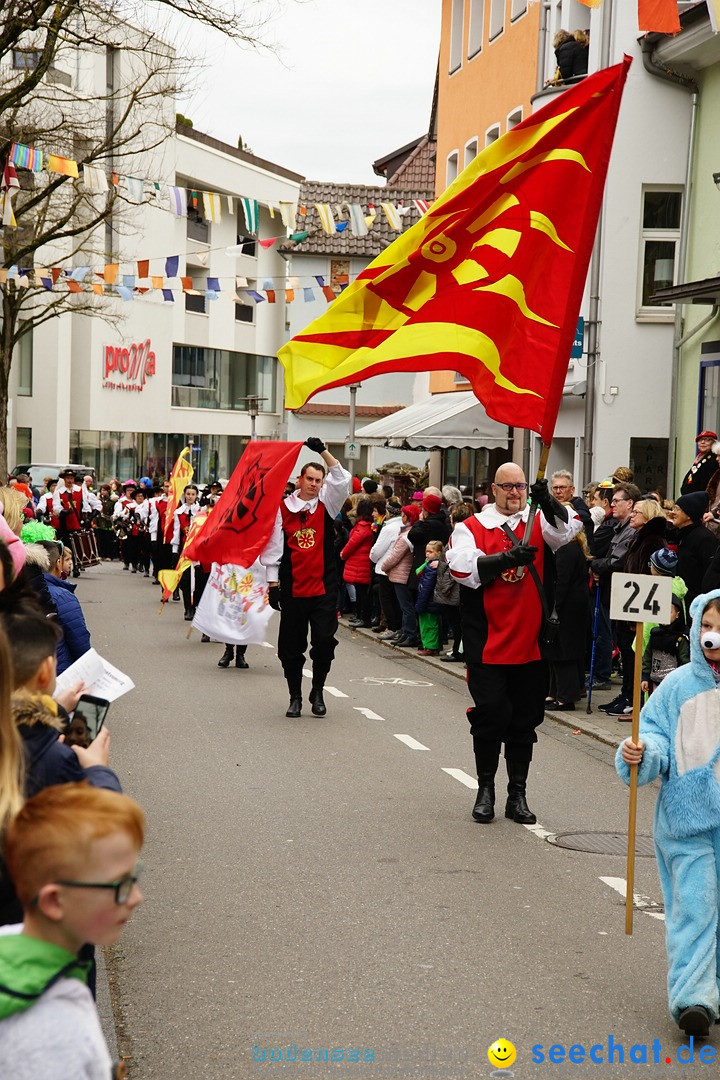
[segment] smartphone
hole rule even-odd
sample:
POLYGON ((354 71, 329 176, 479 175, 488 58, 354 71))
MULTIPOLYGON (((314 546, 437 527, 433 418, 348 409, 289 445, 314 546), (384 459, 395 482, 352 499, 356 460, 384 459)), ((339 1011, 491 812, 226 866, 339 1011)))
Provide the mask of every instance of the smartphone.
POLYGON ((102 727, 109 708, 109 700, 83 694, 80 698, 73 714, 65 730, 65 743, 69 746, 75 745, 87 748, 96 737, 102 727))

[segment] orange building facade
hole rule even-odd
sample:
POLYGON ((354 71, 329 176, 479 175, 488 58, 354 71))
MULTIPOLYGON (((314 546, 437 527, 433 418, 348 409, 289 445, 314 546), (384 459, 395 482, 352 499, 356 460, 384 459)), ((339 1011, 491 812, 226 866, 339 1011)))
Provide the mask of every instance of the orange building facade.
MULTIPOLYGON (((438 196, 478 153, 530 114, 532 96, 537 90, 538 43, 541 5, 527 0, 443 0, 436 121, 437 145, 435 189, 438 196)), ((453 372, 430 372, 429 389, 432 394, 469 389, 469 384, 453 372)))

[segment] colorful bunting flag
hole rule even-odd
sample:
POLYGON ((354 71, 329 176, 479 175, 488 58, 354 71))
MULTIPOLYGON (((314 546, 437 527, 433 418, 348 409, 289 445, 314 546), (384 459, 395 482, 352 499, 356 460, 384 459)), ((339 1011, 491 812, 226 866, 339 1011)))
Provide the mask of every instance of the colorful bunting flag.
POLYGON ((638 0, 638 26, 641 31, 674 34, 679 32, 681 28, 677 0, 638 0))
POLYGON ((327 204, 316 203, 315 206, 318 212, 323 230, 326 235, 335 235, 335 222, 331 207, 327 204))
POLYGON ((289 230, 293 229, 295 225, 295 220, 297 213, 297 204, 291 201, 280 200, 279 204, 281 217, 284 226, 289 230))
POLYGON ((314 290, 310 287, 303 287, 304 298, 304 302, 308 303, 310 302, 314 302, 315 298, 314 290))
POLYGON ((174 302, 174 297, 173 293, 171 289, 164 288, 162 289, 163 301, 174 302))
POLYGON ((240 202, 242 206, 247 230, 251 234, 256 235, 258 230, 258 219, 259 209, 257 200, 244 197, 240 197, 240 202))
POLYGON ((10 153, 10 161, 18 167, 24 168, 37 173, 43 169, 43 154, 42 150, 36 150, 19 143, 12 143, 10 153))
POLYGON ((309 231, 302 231, 294 233, 290 236, 291 240, 298 244, 306 240, 309 235, 309 231))
POLYGON ((74 178, 78 178, 78 166, 76 161, 54 154, 49 154, 48 157, 47 167, 48 171, 74 178))
POLYGON ((276 242, 278 238, 274 236, 273 238, 259 239, 258 242, 260 246, 264 249, 268 249, 273 247, 276 242))
POLYGON ((179 266, 179 256, 175 255, 166 258, 165 267, 165 276, 169 278, 176 278, 179 266))
POLYGON ((183 217, 187 217, 187 192, 185 189, 172 185, 168 187, 170 207, 175 216, 183 217))
POLYGON ((149 277, 149 260, 147 259, 137 260, 137 277, 143 279, 149 277))
POLYGON ((285 370, 286 409, 298 409, 317 391, 391 371, 452 370, 466 376, 490 417, 504 424, 536 430, 547 444, 552 440, 593 244, 622 93, 631 60, 626 56, 623 63, 597 72, 559 94, 479 154, 425 215, 381 253, 332 304, 330 309, 278 351, 285 370))
POLYGON ((264 301, 266 299, 260 293, 252 289, 248 289, 247 294, 258 304, 264 301))
POLYGON ((163 288, 164 280, 163 275, 154 275, 151 279, 153 289, 159 290, 163 288))
POLYGON ((213 223, 221 223, 222 217, 220 195, 210 192, 203 192, 202 194, 204 217, 213 223))
POLYGON ((421 216, 427 212, 429 208, 430 204, 425 200, 419 199, 413 200, 414 204, 421 216))
POLYGON ((104 284, 97 282, 99 283, 92 283, 92 290, 94 294, 99 295, 104 295, 104 284))
POLYGON ((389 225, 395 231, 402 231, 402 224, 400 216, 392 203, 388 202, 382 202, 381 207, 384 212, 389 225))
POLYGON ((346 204, 350 215, 350 222, 352 234, 357 237, 361 237, 366 236, 369 232, 361 206, 356 203, 352 204, 346 204))
POLYGON ((94 193, 106 193, 109 189, 106 174, 102 169, 87 165, 83 165, 83 183, 85 190, 94 193))

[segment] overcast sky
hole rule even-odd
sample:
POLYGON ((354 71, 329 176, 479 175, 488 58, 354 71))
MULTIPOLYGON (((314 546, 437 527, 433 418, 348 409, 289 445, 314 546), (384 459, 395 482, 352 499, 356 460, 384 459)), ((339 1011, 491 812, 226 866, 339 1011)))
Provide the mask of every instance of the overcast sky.
POLYGON ((180 102, 179 109, 193 120, 195 128, 236 146, 239 134, 257 155, 312 179, 354 183, 377 183, 370 163, 428 131, 439 45, 440 0, 266 0, 259 0, 254 10, 280 13, 264 29, 266 40, 277 42, 277 52, 239 48, 209 33, 200 41, 193 36, 193 50, 202 45, 207 65, 190 99, 180 102))

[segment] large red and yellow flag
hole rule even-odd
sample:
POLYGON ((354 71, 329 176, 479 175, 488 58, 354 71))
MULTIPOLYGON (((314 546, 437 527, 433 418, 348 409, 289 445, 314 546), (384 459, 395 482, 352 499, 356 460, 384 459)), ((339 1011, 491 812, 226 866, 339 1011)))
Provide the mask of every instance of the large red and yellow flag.
POLYGON ((466 376, 490 417, 502 423, 534 429, 549 443, 555 426, 589 263, 624 82, 631 60, 627 56, 622 64, 603 70, 553 97, 550 103, 483 151, 413 227, 396 239, 330 306, 326 312, 278 351, 285 370, 286 408, 296 409, 319 390, 390 371, 456 370, 466 376))
POLYGON ((186 446, 181 452, 173 467, 169 480, 170 489, 163 527, 163 536, 166 543, 172 542, 173 522, 174 514, 180 503, 185 486, 191 483, 194 474, 194 470, 188 458, 191 452, 191 446, 186 446))
POLYGON ((298 457, 303 442, 279 442, 251 441, 245 449, 213 512, 209 525, 193 541, 189 536, 183 552, 184 556, 208 567, 214 562, 225 564, 237 564, 249 568, 261 552, 271 535, 285 486, 298 457))

